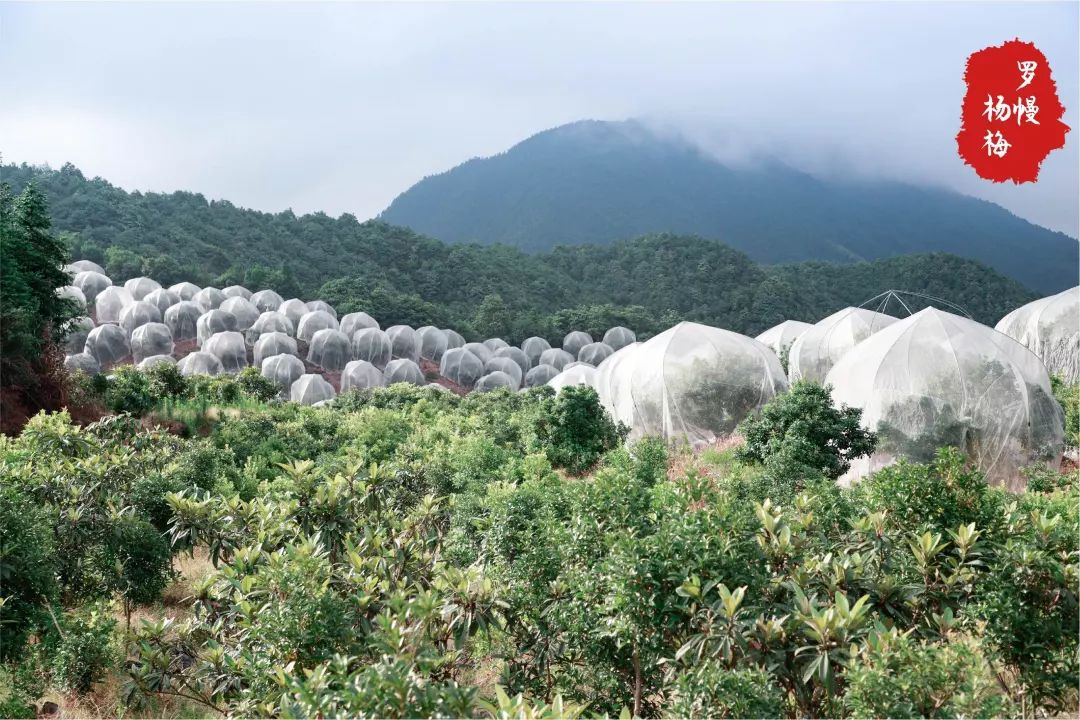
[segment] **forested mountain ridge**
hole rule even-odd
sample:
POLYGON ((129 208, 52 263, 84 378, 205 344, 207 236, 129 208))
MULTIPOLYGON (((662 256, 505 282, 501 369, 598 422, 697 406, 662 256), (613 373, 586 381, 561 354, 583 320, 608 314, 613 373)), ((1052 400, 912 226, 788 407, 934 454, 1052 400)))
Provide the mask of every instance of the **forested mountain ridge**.
POLYGON ((722 243, 696 237, 659 234, 598 246, 559 247, 548 253, 530 255, 509 246, 450 245, 380 221, 360 222, 348 214, 335 219, 323 214, 263 213, 186 192, 168 194, 127 192, 99 178, 89 179, 70 164, 59 170, 10 165, 1 167, 2 179, 18 191, 34 176, 49 200, 55 229, 68 234, 74 257, 102 262, 110 274, 119 279, 145 274, 167 284, 188 280, 201 285, 242 283, 253 288, 272 287, 284 295, 321 296, 343 312, 363 308, 385 323, 433 324, 518 339, 533 334, 558 336, 569 324, 586 329, 624 323, 647 335, 682 319, 697 320, 753 335, 785 319, 816 320, 842 307, 859 304, 890 287, 922 292, 962 305, 979 321, 990 324, 1036 295, 978 262, 944 254, 910 256, 846 265, 823 263, 764 266, 722 243))
POLYGON ((1045 294, 1075 285, 1079 253, 1077 240, 1031 223, 994 204, 946 190, 882 181, 853 183, 822 180, 775 161, 752 167, 727 167, 684 139, 656 135, 639 123, 583 121, 540 132, 496 156, 473 159, 444 173, 427 177, 397 197, 380 218, 450 242, 506 243, 530 252, 544 252, 558 245, 601 244, 654 232, 694 233, 744 251, 757 262, 774 263, 814 260, 848 262, 939 251, 977 259, 1045 294))

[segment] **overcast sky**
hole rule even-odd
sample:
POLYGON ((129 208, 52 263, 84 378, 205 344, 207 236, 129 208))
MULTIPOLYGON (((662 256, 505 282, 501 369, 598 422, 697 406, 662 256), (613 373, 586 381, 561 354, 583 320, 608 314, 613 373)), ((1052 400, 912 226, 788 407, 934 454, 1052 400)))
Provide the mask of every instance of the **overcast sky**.
POLYGON ((1078 149, 1078 3, 955 3, 417 4, 17 4, 0 2, 0 149, 6 162, 48 163, 56 168, 69 161, 124 188, 156 191, 191 190, 263 210, 350 212, 363 219, 375 215, 415 181, 473 157, 496 153, 538 131, 574 120, 642 118, 686 130, 731 162, 766 152, 818 173, 884 177, 939 184, 1000 203, 1024 218, 1078 236, 1078 149), (1037 185, 995 185, 977 178, 955 154, 965 61, 971 52, 1015 37, 1034 42, 1048 56, 1066 110, 1067 146, 1047 159, 1037 185))

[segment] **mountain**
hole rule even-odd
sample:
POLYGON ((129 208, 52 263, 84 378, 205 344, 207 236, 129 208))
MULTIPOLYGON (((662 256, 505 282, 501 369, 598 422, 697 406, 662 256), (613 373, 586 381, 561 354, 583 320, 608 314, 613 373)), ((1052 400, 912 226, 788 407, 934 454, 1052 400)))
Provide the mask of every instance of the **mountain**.
POLYGON ((848 305, 857 305, 892 287, 937 296, 966 308, 976 320, 992 325, 1008 312, 1036 297, 1029 289, 976 261, 940 253, 843 264, 817 262, 781 265, 759 265, 746 254, 714 240, 663 233, 600 245, 563 246, 546 253, 529 254, 505 245, 447 244, 405 228, 374 220, 360 223, 351 215, 260 213, 187 191, 168 194, 128 192, 100 178, 89 179, 71 164, 57 170, 25 165, 3 165, 0 175, 17 192, 34 180, 49 199, 54 228, 67 236, 74 257, 98 261, 117 280, 145 274, 165 284, 187 281, 220 287, 240 283, 254 290, 269 287, 284 295, 327 299, 341 312, 365 309, 385 324, 433 324, 487 337, 499 335, 516 341, 533 334, 558 339, 570 328, 600 329, 623 323, 646 335, 687 318, 754 335, 784 319, 816 320, 848 305))
POLYGON ((396 198, 379 219, 451 242, 505 243, 529 252, 543 252, 558 245, 603 244, 652 232, 689 233, 717 240, 747 253, 755 261, 768 264, 817 260, 847 263, 924 252, 946 252, 981 261, 1033 288, 1048 294, 1077 284, 1078 241, 1025 221, 994 204, 949 191, 890 182, 843 182, 822 180, 774 161, 748 168, 726 166, 684 139, 658 135, 637 122, 583 121, 542 132, 493 157, 471 160, 442 174, 426 177, 396 198))

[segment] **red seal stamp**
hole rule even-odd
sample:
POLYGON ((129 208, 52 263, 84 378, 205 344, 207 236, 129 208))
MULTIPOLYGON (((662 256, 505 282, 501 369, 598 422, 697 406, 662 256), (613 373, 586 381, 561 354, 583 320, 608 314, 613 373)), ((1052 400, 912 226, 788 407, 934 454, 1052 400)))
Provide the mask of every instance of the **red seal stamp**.
POLYGON ((959 156, 982 178, 996 182, 1036 182, 1040 166, 1050 152, 1063 147, 1069 127, 1061 121, 1064 113, 1047 59, 1034 45, 1017 39, 973 53, 968 59, 964 78, 967 88, 962 105, 961 128, 956 138, 959 156))

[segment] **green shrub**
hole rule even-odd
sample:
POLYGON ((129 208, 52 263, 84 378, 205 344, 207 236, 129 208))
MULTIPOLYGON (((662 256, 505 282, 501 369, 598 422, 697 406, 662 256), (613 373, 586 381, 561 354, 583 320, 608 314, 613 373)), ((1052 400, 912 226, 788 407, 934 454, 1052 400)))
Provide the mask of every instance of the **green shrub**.
POLYGON ((54 683, 57 687, 79 693, 87 692, 113 668, 121 657, 115 635, 116 623, 106 605, 100 603, 63 614, 59 620, 60 627, 47 634, 43 651, 54 683))
POLYGON ((1051 377, 1054 396, 1062 406, 1064 413, 1065 441, 1067 446, 1076 447, 1080 446, 1080 382, 1069 384, 1055 375, 1051 377))
POLYGON ((115 369, 109 377, 105 395, 106 403, 113 412, 120 413, 128 413, 137 417, 149 412, 155 405, 157 401, 151 390, 150 382, 144 373, 131 366, 123 366, 115 369))
POLYGON ((22 652, 29 634, 42 624, 47 617, 46 605, 56 597, 58 591, 55 575, 55 551, 50 520, 46 512, 28 496, 5 479, 0 485, 0 659, 6 660, 18 657, 22 652))
POLYGON ((685 718, 775 718, 784 716, 783 694, 772 682, 768 674, 759 670, 734 670, 725 668, 717 662, 711 660, 678 673, 674 681, 673 697, 669 710, 670 716, 685 718))
POLYGON ((536 422, 536 434, 542 447, 554 466, 564 468, 575 474, 582 473, 594 466, 603 454, 617 446, 629 431, 625 426, 616 426, 601 406, 595 389, 580 385, 564 388, 555 398, 546 398, 536 422))
POLYGON ((851 460, 872 454, 877 437, 860 426, 861 411, 856 408, 834 408, 828 389, 814 383, 799 381, 792 385, 788 392, 779 396, 763 407, 760 413, 743 421, 739 429, 746 442, 738 451, 739 459, 766 463, 773 455, 782 458, 781 467, 785 473, 801 472, 802 467, 836 480, 849 469, 851 460))
POLYGON ((124 600, 125 610, 129 617, 134 606, 153 602, 159 597, 171 579, 170 570, 171 555, 168 541, 165 535, 150 523, 138 518, 131 517, 122 519, 117 528, 116 551, 119 568, 117 587, 124 600))
POLYGON ((171 363, 160 363, 143 372, 147 378, 151 395, 158 402, 167 399, 181 399, 189 397, 192 391, 192 383, 188 378, 181 374, 177 366, 171 363))

